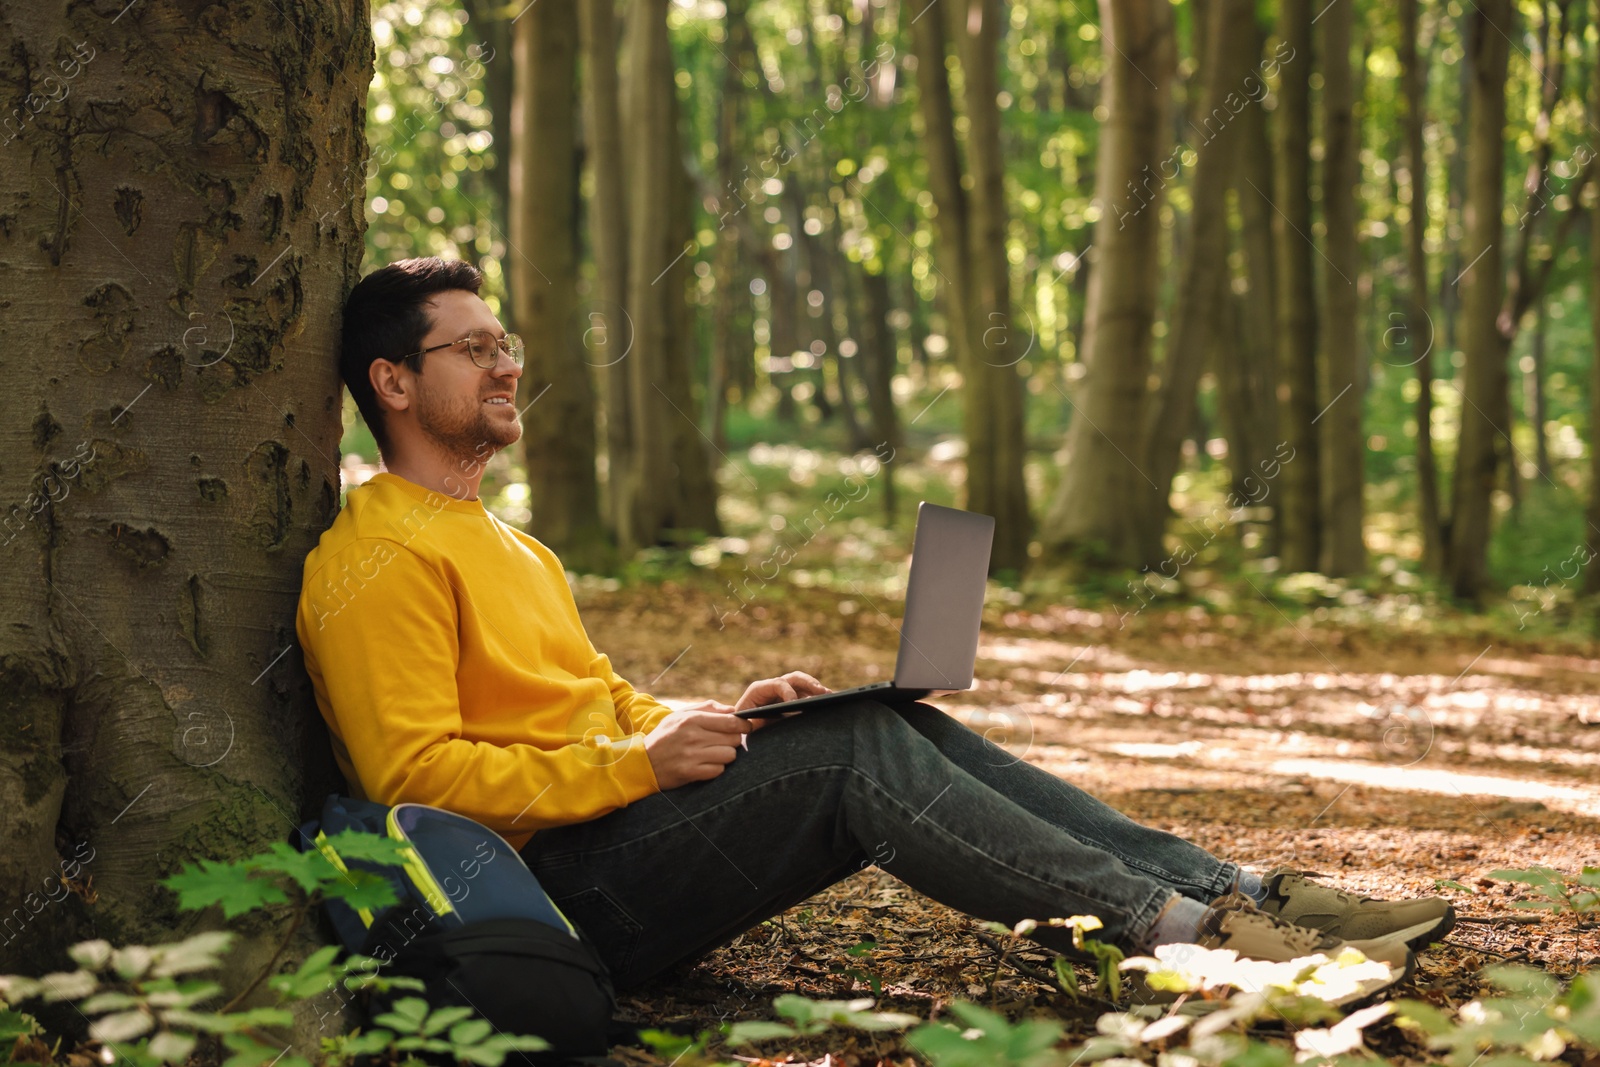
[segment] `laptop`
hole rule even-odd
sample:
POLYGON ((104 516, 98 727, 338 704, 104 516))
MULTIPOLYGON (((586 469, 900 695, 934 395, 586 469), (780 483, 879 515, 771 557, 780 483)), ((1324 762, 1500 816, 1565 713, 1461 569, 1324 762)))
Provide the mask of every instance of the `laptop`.
POLYGON ((967 690, 972 684, 995 518, 923 502, 919 504, 898 657, 892 680, 743 710, 734 714, 747 719, 779 717, 790 712, 813 710, 867 697, 889 702, 916 700, 934 693, 967 690))

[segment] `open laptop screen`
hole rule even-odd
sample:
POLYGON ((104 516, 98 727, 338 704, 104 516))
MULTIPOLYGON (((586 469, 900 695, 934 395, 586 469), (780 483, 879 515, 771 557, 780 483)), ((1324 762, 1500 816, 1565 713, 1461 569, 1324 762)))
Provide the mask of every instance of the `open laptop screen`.
POLYGON ((936 690, 964 690, 971 687, 995 521, 993 517, 922 502, 919 508, 899 651, 894 677, 896 687, 936 690))

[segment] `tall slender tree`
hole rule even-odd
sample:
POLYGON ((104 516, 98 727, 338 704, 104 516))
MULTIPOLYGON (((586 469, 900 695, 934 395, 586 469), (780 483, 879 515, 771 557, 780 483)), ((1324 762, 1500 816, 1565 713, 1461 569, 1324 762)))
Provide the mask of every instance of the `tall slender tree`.
POLYGON ((1502 244, 1505 90, 1513 16, 1512 0, 1482 0, 1469 12, 1471 49, 1466 59, 1471 73, 1469 104, 1470 119, 1467 147, 1467 187, 1464 205, 1464 253, 1473 257, 1461 280, 1461 340, 1465 360, 1463 401, 1453 487, 1447 577, 1457 597, 1477 599, 1487 580, 1487 550, 1492 518, 1492 497, 1503 454, 1507 384, 1504 349, 1498 326, 1504 283, 1502 244))
POLYGON ((603 563, 606 537, 600 517, 595 428, 596 398, 577 317, 578 208, 577 97, 578 13, 572 4, 543 4, 528 9, 514 28, 515 88, 512 109, 510 244, 506 262, 514 321, 533 339, 517 389, 523 427, 522 447, 531 499, 529 531, 578 568, 592 568, 603 563))
POLYGON ((896 516, 896 491, 894 462, 902 443, 902 433, 892 388, 897 366, 897 349, 894 330, 890 322, 893 307, 889 278, 881 270, 875 271, 868 265, 859 270, 859 288, 862 295, 861 333, 858 352, 867 394, 872 441, 874 446, 885 445, 891 450, 887 458, 879 454, 886 467, 878 477, 885 489, 885 518, 893 526, 896 516))
MULTIPOLYGON (((1237 343, 1223 345, 1215 362, 1220 395, 1219 408, 1228 442, 1234 502, 1259 506, 1275 517, 1270 484, 1262 475, 1274 469, 1279 443, 1275 260, 1272 228, 1275 211, 1271 201, 1273 163, 1268 116, 1258 100, 1239 114, 1239 154, 1233 184, 1239 222, 1237 245, 1242 261, 1232 297, 1238 322, 1237 343)), ((1259 61, 1265 44, 1267 27, 1254 17, 1234 28, 1251 38, 1249 50, 1259 61)), ((1244 83, 1245 91, 1254 98, 1264 97, 1266 85, 1257 73, 1244 83)), ((1276 523, 1271 524, 1270 551, 1277 553, 1276 523)))
POLYGON ((1031 339, 1028 329, 1019 327, 1011 305, 1004 192, 1004 155, 999 135, 997 67, 1002 15, 999 0, 957 0, 942 11, 925 9, 912 23, 913 48, 918 60, 918 100, 941 249, 936 265, 944 278, 952 338, 963 379, 963 426, 967 442, 967 507, 997 518, 991 570, 1021 571, 1027 564, 1031 526, 1023 477, 1024 455, 1023 384, 1018 368, 1031 339), (963 112, 969 126, 965 166, 955 137, 955 111, 945 65, 947 35, 954 32, 963 78, 963 112))
POLYGON ((966 378, 966 425, 977 427, 977 449, 969 434, 969 501, 973 508, 997 518, 991 565, 994 570, 1020 571, 1026 566, 1032 529, 1024 477, 1025 452, 1024 383, 1020 365, 1035 341, 1033 328, 1017 319, 1012 303, 1007 246, 1008 215, 1005 192, 1005 153, 1000 134, 998 61, 1008 5, 1000 0, 968 0, 947 6, 954 25, 963 78, 963 109, 968 122, 967 165, 972 178, 969 295, 974 301, 968 328, 974 332, 966 378))
MULTIPOLYGON (((1591 557, 1600 553, 1600 253, 1600 185, 1592 190, 1593 196, 1590 211, 1590 263, 1589 294, 1591 330, 1594 339, 1589 378, 1589 494, 1585 515, 1584 541, 1591 557)), ((1584 570, 1584 591, 1591 595, 1600 594, 1600 566, 1592 560, 1584 570)), ((1600 76, 1590 78, 1590 114, 1600 117, 1600 76)))
POLYGON ((723 69, 721 91, 717 104, 717 131, 716 188, 713 200, 719 207, 713 272, 718 284, 714 296, 713 328, 706 402, 712 442, 719 451, 726 447, 725 418, 731 385, 743 379, 738 368, 754 359, 750 347, 751 326, 743 318, 749 303, 749 289, 739 283, 743 257, 744 197, 752 191, 743 187, 741 169, 747 169, 744 128, 748 111, 745 78, 759 77, 744 66, 750 52, 745 0, 726 0, 724 5, 727 48, 731 54, 723 69))
POLYGON ((1187 256, 1182 269, 1160 388, 1153 399, 1144 449, 1146 467, 1154 486, 1142 511, 1140 552, 1144 563, 1157 567, 1162 560, 1170 486, 1181 462, 1182 446, 1195 424, 1196 391, 1213 345, 1225 327, 1225 314, 1231 311, 1228 260, 1229 236, 1227 196, 1243 130, 1236 117, 1246 108, 1260 106, 1247 97, 1245 83, 1259 57, 1253 34, 1237 32, 1254 18, 1254 0, 1210 0, 1199 106, 1189 120, 1196 157, 1190 189, 1192 206, 1187 256))
POLYGON ((1400 56, 1402 67, 1405 154, 1410 200, 1405 231, 1407 274, 1407 296, 1405 328, 1395 351, 1404 352, 1404 363, 1413 366, 1419 393, 1415 402, 1418 515, 1423 541, 1423 569, 1437 575, 1443 563, 1443 530, 1432 428, 1433 400, 1433 350, 1438 339, 1431 314, 1426 237, 1429 220, 1427 171, 1424 138, 1426 69, 1419 47, 1419 0, 1400 0, 1400 56))
POLYGON ((634 342, 634 326, 626 310, 628 275, 628 232, 618 75, 618 31, 615 0, 587 0, 579 5, 581 45, 584 59, 583 92, 588 131, 588 155, 593 184, 588 213, 596 275, 595 296, 583 312, 584 344, 590 365, 599 368, 603 383, 607 475, 606 508, 612 536, 620 543, 627 539, 633 448, 632 367, 626 362, 634 342))
POLYGON ((1282 439, 1291 451, 1279 474, 1277 488, 1281 561, 1285 571, 1312 571, 1319 565, 1321 523, 1319 450, 1318 446, 1317 327, 1310 163, 1313 0, 1283 0, 1280 10, 1278 36, 1289 52, 1282 64, 1274 136, 1275 162, 1275 210, 1273 219, 1278 305, 1279 410, 1282 439))
POLYGON ((1367 564, 1363 537, 1365 443, 1362 431, 1365 384, 1365 360, 1359 318, 1358 281, 1361 266, 1357 230, 1361 220, 1355 187, 1358 174, 1361 139, 1351 55, 1351 32, 1355 19, 1355 3, 1342 0, 1323 9, 1320 20, 1324 82, 1321 96, 1323 147, 1322 205, 1325 236, 1320 391, 1325 407, 1317 417, 1321 468, 1320 571, 1339 578, 1360 573, 1367 564))
POLYGON ((1553 472, 1547 427, 1549 412, 1548 394, 1546 390, 1548 317, 1546 296, 1542 293, 1535 301, 1533 312, 1534 324, 1528 358, 1530 363, 1523 377, 1525 413, 1534 441, 1535 479, 1552 480, 1553 472))
POLYGON ((1042 541, 1050 555, 1085 554, 1130 565, 1140 564, 1140 504, 1157 487, 1142 464, 1151 353, 1151 331, 1157 309, 1159 273, 1151 267, 1158 261, 1161 205, 1166 181, 1160 162, 1168 157, 1172 79, 1176 61, 1171 6, 1164 0, 1100 0, 1106 118, 1100 132, 1095 201, 1099 213, 1093 241, 1095 260, 1088 287, 1084 349, 1086 372, 1070 405, 1073 412, 1067 435, 1068 464, 1042 528, 1042 541))
POLYGON ((634 0, 627 12, 621 93, 623 125, 632 151, 626 162, 627 216, 629 228, 627 310, 634 325, 634 347, 629 357, 633 423, 633 449, 624 544, 635 547, 682 539, 691 532, 720 533, 709 444, 699 424, 691 374, 685 288, 689 270, 692 193, 682 161, 674 63, 667 23, 668 0, 634 0))

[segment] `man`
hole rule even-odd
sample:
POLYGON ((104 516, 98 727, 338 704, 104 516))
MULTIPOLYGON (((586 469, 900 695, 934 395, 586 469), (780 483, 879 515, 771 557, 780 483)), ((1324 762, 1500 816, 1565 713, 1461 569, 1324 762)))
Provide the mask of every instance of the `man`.
MULTIPOLYGON (((1287 869, 1261 878, 1178 837, 1137 824, 1079 789, 1002 752, 935 708, 919 702, 888 706, 873 700, 764 723, 741 720, 730 712, 828 690, 800 671, 751 683, 733 706, 710 699, 676 712, 632 688, 588 641, 558 558, 537 540, 493 518, 477 495, 486 459, 521 436, 516 398, 522 349, 478 295, 482 276, 471 265, 428 258, 394 263, 363 278, 346 305, 340 370, 379 445, 387 469, 357 489, 306 561, 297 633, 338 760, 354 793, 384 803, 419 802, 461 813, 506 836, 566 914, 595 942, 622 988, 701 955, 874 861, 928 896, 980 918, 1005 922, 1092 913, 1104 922, 1103 936, 1131 953, 1167 943, 1194 943, 1279 961, 1353 944, 1391 970, 1369 993, 1401 982, 1414 963, 1410 951, 1447 933, 1455 917, 1445 901, 1380 902, 1318 885, 1287 869)), ((1040 927, 1038 941, 1067 952, 1069 931, 1040 927)))

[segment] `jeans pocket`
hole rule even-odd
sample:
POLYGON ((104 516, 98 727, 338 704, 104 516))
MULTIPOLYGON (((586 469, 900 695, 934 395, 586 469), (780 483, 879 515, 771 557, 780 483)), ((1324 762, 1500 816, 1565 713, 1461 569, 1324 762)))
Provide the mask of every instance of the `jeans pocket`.
POLYGON ((620 985, 624 983, 642 934, 642 926, 612 897, 601 887, 593 886, 554 899, 560 909, 594 945, 606 964, 614 982, 620 985))

